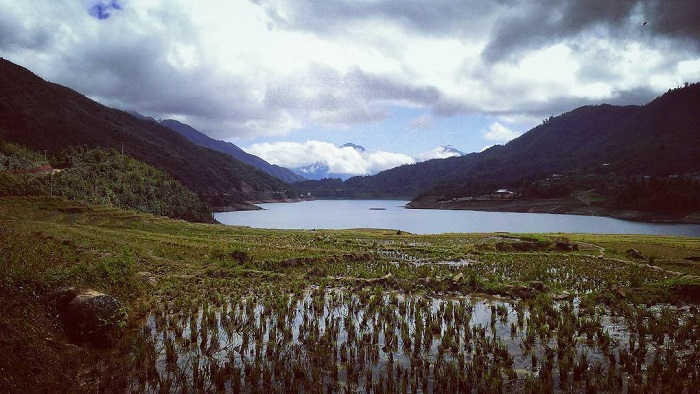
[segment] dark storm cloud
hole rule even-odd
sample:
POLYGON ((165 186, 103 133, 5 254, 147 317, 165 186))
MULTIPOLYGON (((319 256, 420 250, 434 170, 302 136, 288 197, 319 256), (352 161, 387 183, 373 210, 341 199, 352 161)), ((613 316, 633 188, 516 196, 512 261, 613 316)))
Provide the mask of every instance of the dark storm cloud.
POLYGON ((652 13, 649 19, 649 27, 667 36, 686 39, 694 44, 696 48, 700 47, 700 1, 694 0, 669 0, 663 1, 659 0, 656 6, 652 8, 652 13))
POLYGON ((512 7, 497 20, 494 33, 483 54, 484 60, 491 62, 514 56, 520 53, 545 46, 577 35, 587 28, 595 26, 618 26, 623 24, 625 19, 631 12, 637 1, 619 0, 567 1, 555 2, 540 0, 514 3, 512 7))
POLYGON ((569 39, 575 39, 577 35, 589 29, 601 28, 612 38, 639 39, 657 34, 663 37, 680 40, 682 44, 690 44, 696 50, 700 43, 700 0, 615 0, 594 0, 586 1, 572 0, 557 2, 542 0, 535 0, 527 2, 515 2, 506 13, 497 20, 493 36, 483 53, 484 59, 488 62, 503 60, 529 50, 538 49, 554 43, 569 39))

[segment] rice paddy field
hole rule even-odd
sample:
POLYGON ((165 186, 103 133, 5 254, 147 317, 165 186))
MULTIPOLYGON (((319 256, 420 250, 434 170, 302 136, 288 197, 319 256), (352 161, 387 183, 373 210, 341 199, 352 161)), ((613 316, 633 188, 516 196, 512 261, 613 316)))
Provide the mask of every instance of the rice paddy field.
POLYGON ((195 224, 100 206, 96 207, 54 199, 1 198, 0 203, 0 331, 0 347, 13 357, 0 357, 0 391, 139 392, 244 392, 499 393, 503 392, 624 393, 697 393, 700 383, 698 302, 700 295, 700 239, 660 236, 567 234, 470 234, 414 235, 394 230, 291 231, 195 224), (127 316, 113 332, 107 347, 69 341, 57 317, 54 293, 63 286, 94 289, 117 297, 124 305, 127 316))

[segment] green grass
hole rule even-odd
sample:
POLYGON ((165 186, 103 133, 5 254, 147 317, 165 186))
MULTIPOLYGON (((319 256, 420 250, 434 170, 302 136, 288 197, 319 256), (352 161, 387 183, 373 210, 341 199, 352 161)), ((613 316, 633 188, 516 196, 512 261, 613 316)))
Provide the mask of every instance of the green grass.
MULTIPOLYGON (((248 297, 267 298, 282 294, 301 294, 313 284, 363 292, 367 282, 391 273, 391 280, 379 284, 379 291, 392 291, 401 294, 426 294, 437 297, 460 297, 474 292, 507 295, 512 287, 527 286, 534 281, 544 281, 551 296, 567 291, 594 305, 604 305, 612 311, 661 302, 686 305, 698 302, 698 262, 686 258, 700 255, 700 240, 692 238, 628 235, 548 234, 469 234, 415 235, 389 230, 310 231, 266 230, 193 223, 103 206, 92 206, 53 198, 0 198, 0 295, 2 301, 0 348, 12 350, 18 357, 0 359, 0 392, 47 387, 53 390, 94 390, 105 385, 129 386, 128 374, 149 374, 133 365, 132 351, 153 352, 145 348, 134 349, 134 339, 144 319, 157 311, 165 316, 187 304, 196 310, 203 305, 221 306, 248 297), (129 320, 120 345, 110 353, 67 345, 54 308, 52 294, 62 285, 94 289, 117 296, 126 306, 129 320), (581 244, 577 252, 556 251, 555 240, 581 244), (641 262, 625 256, 632 247, 649 258, 641 262), (146 275, 155 279, 155 286, 141 279, 146 275)), ((547 295, 543 305, 553 301, 547 295)))

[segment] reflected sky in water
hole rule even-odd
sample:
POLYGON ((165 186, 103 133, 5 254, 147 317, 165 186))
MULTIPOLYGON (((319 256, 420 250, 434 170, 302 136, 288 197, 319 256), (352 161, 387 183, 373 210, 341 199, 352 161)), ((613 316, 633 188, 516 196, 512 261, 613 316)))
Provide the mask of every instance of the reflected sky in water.
POLYGON ((395 200, 318 200, 295 203, 280 203, 258 204, 265 210, 215 213, 215 219, 224 224, 259 228, 292 229, 341 229, 368 228, 401 230, 416 234, 462 233, 480 232, 593 233, 676 235, 700 237, 700 225, 649 223, 620 220, 606 217, 528 213, 409 209, 403 208, 407 201, 395 200))

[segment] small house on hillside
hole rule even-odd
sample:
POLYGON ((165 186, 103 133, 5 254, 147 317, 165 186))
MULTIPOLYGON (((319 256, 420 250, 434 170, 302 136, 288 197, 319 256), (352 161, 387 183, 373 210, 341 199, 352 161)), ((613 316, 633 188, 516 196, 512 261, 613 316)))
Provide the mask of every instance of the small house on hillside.
POLYGON ((512 191, 505 189, 500 189, 496 191, 492 194, 492 198, 507 199, 515 197, 515 193, 512 191))

